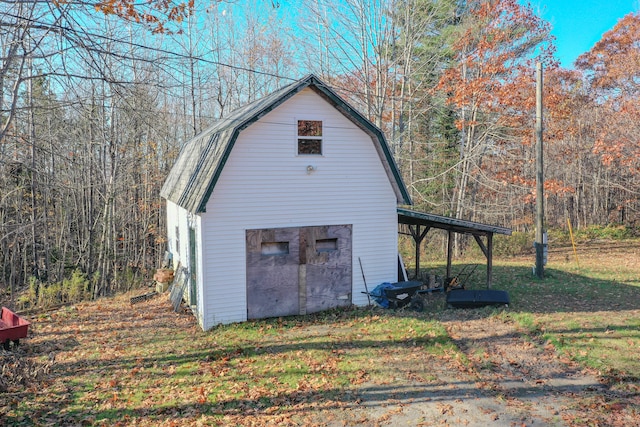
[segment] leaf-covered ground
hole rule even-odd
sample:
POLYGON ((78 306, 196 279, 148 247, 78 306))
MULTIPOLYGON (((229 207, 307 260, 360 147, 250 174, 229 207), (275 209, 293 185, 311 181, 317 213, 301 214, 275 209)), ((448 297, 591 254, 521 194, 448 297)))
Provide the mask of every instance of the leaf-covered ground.
MULTIPOLYGON (((1 352, 0 426, 277 426, 298 425, 341 426, 522 425, 615 426, 640 425, 640 395, 634 362, 640 342, 637 323, 640 316, 640 302, 627 285, 640 277, 627 259, 628 274, 618 280, 628 287, 618 290, 609 279, 588 286, 597 298, 574 298, 577 306, 558 302, 558 293, 585 293, 580 275, 562 276, 556 291, 549 283, 530 283, 517 271, 513 276, 521 290, 514 290, 515 304, 508 310, 443 310, 444 295, 430 295, 425 313, 376 309, 350 310, 224 326, 203 333, 189 314, 173 312, 166 294, 131 306, 128 295, 71 306, 32 317, 31 334, 16 351, 1 352), (619 358, 593 367, 593 360, 579 353, 611 355, 618 351, 630 354, 630 361, 619 358), (608 298, 597 297, 607 286, 612 288, 608 298), (615 298, 616 291, 628 296, 632 301, 615 298), (610 367, 617 362, 627 370, 610 367)), ((625 269, 624 265, 615 265, 616 275, 625 269)))

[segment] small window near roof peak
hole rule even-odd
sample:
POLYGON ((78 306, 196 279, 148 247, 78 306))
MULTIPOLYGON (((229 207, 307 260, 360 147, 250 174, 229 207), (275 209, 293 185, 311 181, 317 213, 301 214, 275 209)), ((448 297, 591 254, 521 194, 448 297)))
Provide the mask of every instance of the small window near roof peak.
POLYGON ((312 120, 298 120, 298 134, 297 153, 300 155, 322 155, 322 121, 312 120))

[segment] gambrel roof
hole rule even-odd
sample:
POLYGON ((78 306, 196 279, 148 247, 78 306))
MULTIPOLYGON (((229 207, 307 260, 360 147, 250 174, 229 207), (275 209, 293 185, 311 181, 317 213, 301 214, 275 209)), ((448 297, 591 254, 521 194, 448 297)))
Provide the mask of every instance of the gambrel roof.
POLYGON ((370 136, 396 195, 398 204, 411 204, 411 200, 392 155, 381 130, 374 125, 338 96, 334 91, 313 75, 309 75, 231 113, 188 141, 181 151, 161 190, 161 196, 194 213, 204 212, 208 201, 211 195, 240 132, 305 88, 309 88, 322 97, 370 136))

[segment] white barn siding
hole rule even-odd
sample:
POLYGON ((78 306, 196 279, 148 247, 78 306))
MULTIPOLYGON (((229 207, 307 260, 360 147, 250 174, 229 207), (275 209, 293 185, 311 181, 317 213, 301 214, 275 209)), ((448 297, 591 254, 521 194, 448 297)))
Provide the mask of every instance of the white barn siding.
MULTIPOLYGON (((190 214, 187 210, 172 202, 167 199, 167 236, 168 238, 167 247, 173 258, 172 261, 174 270, 180 265, 189 269, 190 265, 189 228, 194 228, 196 237, 197 285, 198 289, 198 296, 202 295, 203 287, 203 278, 201 272, 203 271, 202 260, 203 260, 202 243, 200 238, 201 232, 201 216, 190 214)), ((198 298, 195 314, 200 324, 203 325, 203 303, 202 298, 198 298)))
POLYGON ((171 201, 167 200, 167 213, 166 211, 167 219, 167 247, 172 256, 173 267, 175 268, 180 261, 181 263, 181 255, 184 254, 184 249, 178 245, 182 244, 176 236, 176 227, 181 227, 181 217, 184 218, 184 230, 180 228, 179 235, 182 236, 186 230, 186 210, 171 201))
POLYGON ((352 301, 357 305, 367 304, 358 258, 361 258, 369 290, 383 281, 395 281, 397 272, 397 199, 370 137, 317 94, 307 88, 269 113, 240 133, 201 218, 202 240, 200 262, 202 269, 204 310, 201 325, 206 330, 218 324, 246 320, 246 254, 245 231, 249 229, 353 224, 353 288, 352 301), (323 120, 323 156, 296 155, 298 119, 323 120), (316 170, 307 174, 307 165, 312 165, 316 170))

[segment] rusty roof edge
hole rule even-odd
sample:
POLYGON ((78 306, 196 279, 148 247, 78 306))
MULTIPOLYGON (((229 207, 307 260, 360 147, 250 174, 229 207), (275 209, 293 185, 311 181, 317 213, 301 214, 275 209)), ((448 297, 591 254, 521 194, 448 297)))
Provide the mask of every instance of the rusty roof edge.
POLYGON ((509 228, 486 224, 465 220, 433 214, 421 212, 404 208, 397 208, 399 219, 399 223, 407 223, 400 220, 403 217, 411 218, 431 223, 431 225, 437 228, 450 229, 460 228, 462 233, 463 232, 473 233, 473 230, 484 233, 494 233, 506 235, 511 235, 513 231, 509 228))

